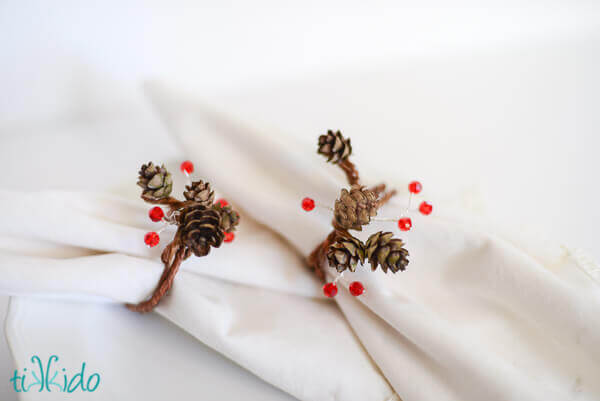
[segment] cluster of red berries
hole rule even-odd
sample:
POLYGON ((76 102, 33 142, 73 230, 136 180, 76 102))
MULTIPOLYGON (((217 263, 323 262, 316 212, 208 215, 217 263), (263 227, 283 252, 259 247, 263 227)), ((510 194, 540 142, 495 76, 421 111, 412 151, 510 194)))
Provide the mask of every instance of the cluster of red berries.
MULTIPOLYGON (((161 207, 155 206, 149 210, 148 214, 151 221, 155 222, 159 222, 163 220, 164 216, 164 212, 161 207)), ((153 232, 145 233, 144 240, 145 244, 149 247, 153 247, 157 245, 160 241, 159 232, 153 232)), ((187 175, 191 174, 194 170, 194 166, 192 162, 188 160, 181 163, 180 168, 181 172, 187 175)), ((233 232, 225 233, 223 241, 229 243, 233 241, 235 237, 233 232)), ((220 204, 222 208, 230 204, 226 200, 221 198, 214 202, 220 204)))
MULTIPOLYGON (((412 220, 408 217, 401 217, 398 221, 398 226, 401 231, 409 231, 412 227, 412 220)), ((408 188, 411 195, 416 195, 422 191, 422 184, 418 181, 413 181, 409 183, 408 188)), ((428 215, 432 213, 433 207, 429 202, 423 201, 419 206, 419 211, 424 215, 428 215)))
MULTIPOLYGON (((355 281, 349 284, 349 292, 354 296, 359 296, 363 294, 365 290, 363 284, 359 281, 355 281)), ((324 285, 323 288, 324 295, 328 297, 334 297, 337 295, 338 289, 336 282, 329 282, 324 285)))
MULTIPOLYGON (((323 286, 323 291, 325 296, 330 297, 336 296, 338 289, 335 281, 327 283, 323 286)), ((354 296, 358 296, 364 293, 364 287, 362 283, 358 281, 355 281, 350 284, 349 289, 350 293, 354 296)), ((412 227, 412 220, 408 217, 400 217, 397 222, 398 226, 401 231, 409 231, 412 227)), ((316 207, 315 202, 312 198, 306 197, 301 202, 302 209, 308 212, 313 210, 316 207)), ((422 190, 422 184, 418 181, 413 181, 409 183, 408 188, 411 195, 419 194, 422 190)), ((419 206, 419 210, 423 215, 427 215, 431 214, 433 207, 429 202, 422 201, 419 206)))

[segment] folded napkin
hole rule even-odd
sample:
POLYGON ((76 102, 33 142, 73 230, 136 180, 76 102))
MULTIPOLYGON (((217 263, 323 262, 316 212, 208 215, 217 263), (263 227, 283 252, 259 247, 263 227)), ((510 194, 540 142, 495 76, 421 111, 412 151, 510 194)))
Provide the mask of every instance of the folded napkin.
MULTIPOLYGON (((457 216, 446 215, 441 204, 432 216, 413 216, 413 229, 403 237, 411 254, 408 271, 394 275, 368 272, 366 268, 344 276, 338 288, 358 279, 365 284, 368 293, 355 299, 342 289, 335 299, 362 343, 394 389, 405 400, 533 400, 598 399, 600 393, 600 332, 600 293, 597 283, 588 277, 574 259, 564 256, 554 258, 542 252, 536 255, 521 237, 500 236, 466 224, 457 216)), ((323 210, 307 214, 298 206, 302 197, 308 195, 328 205, 332 204, 344 183, 342 175, 316 155, 315 149, 273 132, 269 132, 213 110, 197 99, 153 85, 147 89, 167 126, 207 179, 219 183, 219 187, 249 215, 275 230, 305 256, 325 237, 330 229, 331 212, 323 210), (228 168, 222 167, 225 154, 228 168)), ((380 215, 396 216, 406 201, 407 192, 380 210, 380 215)), ((391 224, 373 223, 367 231, 396 230, 391 224)), ((387 183, 402 189, 408 183, 398 182, 387 183)), ((335 270, 326 267, 331 280, 335 270)), ((368 185, 378 182, 362 179, 368 185)))
MULTIPOLYGON (((394 400, 395 394, 334 303, 323 298, 319 282, 307 271, 302 256, 274 232, 244 213, 234 242, 211 252, 207 258, 189 258, 182 266, 171 291, 155 311, 171 323, 166 325, 151 314, 142 316, 124 309, 123 302, 138 302, 151 294, 163 269, 158 255, 173 235, 173 227, 164 231, 160 246, 149 249, 142 243, 143 234, 160 226, 147 220, 148 205, 139 199, 139 190, 134 183, 139 164, 150 158, 156 161, 181 161, 182 155, 173 156, 173 140, 158 129, 161 125, 145 103, 135 113, 97 116, 88 120, 45 128, 38 136, 31 132, 21 140, 28 145, 20 148, 23 171, 17 171, 25 188, 31 186, 34 171, 49 176, 38 185, 42 191, 0 190, 0 205, 8 211, 0 228, 0 293, 12 296, 5 329, 17 371, 31 368, 30 358, 36 354, 45 360, 54 353, 71 375, 84 360, 90 371, 100 372, 103 381, 95 395, 101 399, 141 399, 190 398, 191 394, 202 393, 204 399, 234 399, 241 394, 266 400, 292 399, 281 392, 260 385, 229 368, 214 369, 230 373, 231 385, 214 388, 207 376, 222 384, 223 379, 210 371, 221 362, 192 346, 194 341, 206 344, 269 383, 302 400, 394 400), (106 153, 117 150, 137 157, 123 156, 105 164, 106 153), (89 187, 121 193, 132 195, 127 197, 89 191, 89 187), (73 190, 48 190, 43 187, 65 187, 73 190), (139 148, 139 141, 148 142, 143 153, 139 148), (191 336, 178 335, 175 325, 191 336), (32 166, 28 175, 22 173, 32 166)), ((64 399, 64 394, 40 392, 18 393, 22 400, 64 399)), ((89 393, 73 392, 69 399, 88 399, 89 393)), ((180 193, 184 177, 176 178, 175 193, 180 193)), ((9 142, 5 150, 16 144, 9 142)))
MULTIPOLYGON (((322 299, 318 282, 308 274, 299 256, 288 248, 277 235, 243 215, 235 244, 225 245, 205 258, 191 258, 184 263, 172 290, 155 311, 201 341, 227 356, 267 381, 302 399, 388 399, 392 392, 333 304, 322 299), (339 365, 349 367, 363 379, 356 384, 351 375, 339 375, 339 365)), ((147 249, 140 239, 144 234, 142 218, 146 217, 146 207, 143 202, 134 202, 106 196, 60 192, 20 193, 0 192, 0 204, 12 210, 3 227, 3 234, 16 238, 28 238, 96 250, 97 254, 65 258, 52 258, 0 252, 1 277, 0 292, 19 296, 61 296, 87 301, 100 297, 124 303, 141 301, 153 290, 162 271, 158 249, 147 249)), ((11 346, 18 346, 18 338, 25 333, 10 333, 11 346)), ((25 354, 31 350, 18 349, 17 354, 25 354)), ((173 232, 164 232, 163 238, 171 237, 173 232)), ((141 358, 133 352, 131 358, 141 358)), ((15 359, 24 362, 29 358, 15 359)), ((13 314, 12 320, 20 319, 13 314)))
MULTIPOLYGON (((413 230, 398 235, 406 241, 412 257, 407 271, 393 275, 361 268, 340 280, 335 301, 322 298, 319 282, 309 273, 302 259, 330 232, 331 212, 322 208, 306 214, 299 205, 305 195, 330 206, 345 183, 343 175, 315 154, 315 148, 282 135, 268 127, 254 127, 244 121, 211 110, 193 98, 152 85, 147 92, 168 129, 202 178, 212 182, 243 215, 235 242, 214 251, 206 258, 191 258, 183 264, 170 293, 155 312, 265 380, 301 400, 394 400, 398 395, 404 400, 591 400, 600 397, 600 325, 596 317, 600 309, 598 285, 584 274, 574 259, 534 248, 517 236, 495 235, 438 205, 431 216, 413 216, 413 230), (347 294, 347 284, 355 279, 364 282, 367 292, 357 299, 347 294)), ((10 212, 0 228, 5 244, 0 251, 0 292, 14 296, 7 322, 7 333, 17 368, 22 368, 36 346, 61 353, 73 364, 83 357, 104 373, 104 391, 115 399, 130 398, 160 399, 165 396, 189 397, 189 388, 180 376, 198 369, 190 355, 161 353, 160 337, 144 330, 154 317, 140 316, 124 309, 119 303, 140 301, 152 291, 162 270, 158 248, 146 249, 140 239, 151 227, 146 218, 147 206, 139 199, 66 191, 19 192, 1 191, 0 205, 10 212), (151 376, 151 380, 126 370, 134 366, 151 376), (167 387, 159 379, 172 380, 167 387)), ((387 184, 401 189, 398 197, 379 211, 381 216, 394 217, 406 202, 405 183, 400 178, 387 184)), ((373 222, 361 237, 379 229, 396 231, 392 223, 373 222)), ((27 393, 22 399, 41 399, 49 394, 27 393)), ((83 399, 87 394, 73 393, 69 397, 83 399)), ((324 267, 332 280, 334 270, 324 267)), ((379 183, 364 177, 363 183, 379 183)))

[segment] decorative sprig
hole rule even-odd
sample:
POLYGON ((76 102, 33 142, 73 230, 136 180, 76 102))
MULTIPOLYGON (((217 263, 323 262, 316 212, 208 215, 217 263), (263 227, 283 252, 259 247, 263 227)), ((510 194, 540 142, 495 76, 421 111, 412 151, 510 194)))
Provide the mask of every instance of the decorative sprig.
MULTIPOLYGON (((354 164, 349 159, 352 153, 351 138, 344 138, 340 131, 329 130, 326 135, 321 135, 318 140, 318 153, 326 157, 328 161, 340 167, 346 175, 350 188, 343 188, 333 208, 328 208, 333 211, 332 231, 323 242, 316 247, 307 259, 307 263, 322 280, 326 279, 322 267, 326 262, 340 273, 334 281, 325 284, 323 288, 325 295, 331 297, 337 294, 336 284, 346 270, 354 272, 358 263, 370 262, 373 271, 380 267, 384 273, 404 271, 409 262, 409 253, 401 239, 393 237, 393 232, 377 232, 371 235, 365 244, 347 230, 361 230, 370 223, 377 214, 378 209, 386 203, 396 194, 395 190, 386 191, 386 185, 382 184, 369 188, 360 185, 358 172, 354 164)), ((409 231, 413 222, 403 214, 397 221, 401 231, 409 231)), ((355 281, 349 285, 350 292, 356 296, 361 295, 365 289, 362 283, 355 281)), ((408 211, 410 207, 410 198, 422 190, 421 184, 415 180, 409 184, 410 197, 408 211)), ((312 198, 303 198, 302 208, 307 211, 313 210, 316 204, 312 198)), ((425 215, 431 214, 432 206, 423 201, 418 209, 425 215)), ((392 219, 382 219, 387 222, 392 219)))
MULTIPOLYGON (((166 213, 159 207, 153 207, 148 214, 153 222, 164 221, 167 225, 172 224, 178 227, 173 239, 162 252, 161 259, 164 265, 164 270, 156 288, 148 300, 135 304, 127 304, 128 309, 139 312, 147 312, 152 310, 160 301, 171 287, 175 276, 181 263, 192 254, 199 257, 208 255, 211 248, 219 248, 223 242, 230 242, 234 239, 233 234, 239 222, 239 215, 223 198, 214 202, 214 192, 208 183, 201 180, 190 182, 185 188, 184 195, 185 201, 181 201, 170 196, 173 184, 171 175, 162 164, 160 167, 150 162, 141 166, 137 183, 142 189, 141 199, 151 204, 165 205, 168 209, 166 213)), ((144 240, 149 247, 156 246, 160 240, 160 232, 164 230, 166 226, 157 232, 150 232, 145 235, 144 240)), ((193 163, 186 161, 181 164, 181 170, 189 179, 189 175, 193 170, 193 163)))

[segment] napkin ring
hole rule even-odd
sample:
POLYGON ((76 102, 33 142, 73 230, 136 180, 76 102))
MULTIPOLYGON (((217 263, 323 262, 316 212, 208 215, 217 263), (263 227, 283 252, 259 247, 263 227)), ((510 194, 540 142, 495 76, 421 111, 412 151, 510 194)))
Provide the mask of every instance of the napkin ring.
POLYGON ((193 171, 193 164, 188 160, 181 164, 180 170, 186 175, 188 182, 183 193, 185 200, 181 201, 170 196, 173 182, 171 174, 165 169, 164 165, 159 166, 150 162, 141 166, 137 183, 142 189, 141 198, 147 203, 166 207, 166 213, 161 206, 156 206, 150 209, 149 216, 153 222, 162 222, 166 223, 160 230, 149 232, 144 236, 144 241, 148 247, 155 247, 160 241, 160 233, 169 225, 176 225, 177 229, 173 239, 162 252, 161 259, 164 265, 164 270, 153 293, 150 298, 137 304, 126 304, 128 309, 142 313, 151 311, 162 299, 172 286, 174 278, 182 262, 192 255, 200 257, 208 255, 212 247, 219 248, 223 242, 231 242, 234 238, 234 232, 239 222, 239 215, 224 199, 214 200, 214 193, 208 182, 191 180, 190 175, 193 171))
MULTIPOLYGON (((340 167, 346 176, 351 188, 343 188, 338 199, 334 203, 334 207, 321 206, 333 211, 332 232, 313 251, 307 259, 307 265, 325 282, 326 276, 322 268, 327 260, 329 267, 336 269, 338 274, 334 281, 325 283, 323 287, 324 294, 329 297, 333 297, 338 293, 337 282, 346 271, 355 272, 358 263, 370 262, 372 272, 380 267, 384 273, 404 271, 409 262, 409 254, 402 239, 395 238, 392 232, 375 232, 364 242, 352 235, 349 230, 360 231, 373 220, 397 222, 399 230, 406 232, 412 228, 412 221, 409 216, 412 197, 422 191, 422 184, 415 180, 408 185, 409 193, 408 205, 399 218, 389 219, 375 219, 379 208, 389 201, 398 192, 393 189, 386 192, 386 185, 382 184, 369 188, 361 185, 358 172, 354 164, 348 160, 352 153, 351 139, 343 137, 340 131, 330 131, 318 138, 318 153, 326 157, 328 161, 340 167)), ((360 281, 352 281, 349 286, 350 293, 355 296, 363 294, 366 290, 360 281)), ((317 205, 313 199, 307 197, 302 200, 302 208, 306 211, 312 211, 317 205)), ((419 206, 420 213, 428 215, 434 210, 430 203, 423 201, 419 206)))

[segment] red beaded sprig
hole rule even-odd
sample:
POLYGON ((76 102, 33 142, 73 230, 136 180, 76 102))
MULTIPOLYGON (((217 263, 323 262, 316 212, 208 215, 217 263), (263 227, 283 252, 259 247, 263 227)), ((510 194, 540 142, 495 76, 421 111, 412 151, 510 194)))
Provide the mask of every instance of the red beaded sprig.
MULTIPOLYGON (((309 212, 318 207, 324 207, 334 212, 334 218, 332 224, 334 229, 328 236, 309 256, 307 262, 321 279, 326 279, 321 267, 327 258, 331 267, 336 268, 339 273, 333 282, 326 282, 323 286, 323 294, 328 297, 335 297, 338 292, 337 284, 347 269, 354 272, 358 263, 368 260, 373 271, 379 266, 385 272, 389 271, 393 273, 404 270, 408 262, 408 253, 402 240, 393 238, 393 233, 377 232, 370 236, 368 241, 364 243, 350 234, 349 229, 361 230, 372 220, 397 222, 398 227, 403 233, 411 230, 413 222, 409 216, 412 198, 424 189, 420 181, 413 181, 408 184, 409 196, 407 206, 398 219, 378 219, 374 217, 380 207, 396 194, 395 190, 385 192, 385 183, 367 189, 359 184, 359 175, 354 165, 348 160, 352 150, 350 139, 342 136, 341 132, 328 131, 327 134, 319 137, 318 152, 343 170, 351 186, 350 190, 343 189, 333 208, 319 205, 310 197, 302 198, 301 205, 303 210, 309 212)), ((352 281, 347 288, 352 295, 358 297, 365 293, 364 285, 358 281, 352 281)), ((424 215, 430 215, 433 209, 430 203, 423 201, 418 210, 424 215)))

